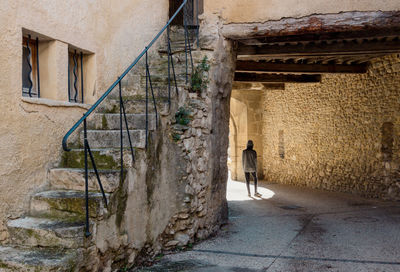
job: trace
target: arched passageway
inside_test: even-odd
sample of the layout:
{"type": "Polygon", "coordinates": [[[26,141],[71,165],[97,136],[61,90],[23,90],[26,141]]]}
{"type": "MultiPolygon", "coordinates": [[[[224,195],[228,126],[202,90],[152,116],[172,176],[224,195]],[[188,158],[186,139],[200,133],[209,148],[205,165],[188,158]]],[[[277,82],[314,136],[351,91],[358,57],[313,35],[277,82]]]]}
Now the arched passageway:
{"type": "Polygon", "coordinates": [[[393,23],[397,15],[393,13],[371,12],[316,15],[298,19],[285,19],[257,25],[227,25],[222,32],[237,43],[236,71],[231,96],[230,154],[231,160],[230,169],[233,179],[244,181],[240,155],[248,139],[253,139],[258,155],[258,176],[269,182],[295,185],[357,194],[369,197],[400,199],[400,152],[400,140],[395,132],[400,126],[398,121],[400,116],[398,99],[400,82],[399,70],[400,33],[393,23]],[[315,20],[322,22],[317,26],[312,25],[315,20]],[[289,22],[292,27],[287,29],[289,22]]]}

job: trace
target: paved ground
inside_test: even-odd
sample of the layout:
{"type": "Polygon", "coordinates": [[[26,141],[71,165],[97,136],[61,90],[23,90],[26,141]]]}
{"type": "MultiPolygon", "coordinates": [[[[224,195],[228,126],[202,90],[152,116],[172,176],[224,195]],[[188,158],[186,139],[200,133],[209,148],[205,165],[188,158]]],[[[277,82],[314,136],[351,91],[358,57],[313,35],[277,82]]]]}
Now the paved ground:
{"type": "Polygon", "coordinates": [[[218,236],[195,245],[193,250],[165,256],[155,266],[138,271],[166,271],[209,272],[230,271],[243,272],[266,271],[400,271],[400,202],[392,203],[369,200],[346,194],[332,193],[289,186],[262,183],[259,191],[263,194],[262,198],[251,198],[247,196],[245,185],[239,182],[228,181],[228,196],[230,212],[230,223],[221,230],[218,236]]]}

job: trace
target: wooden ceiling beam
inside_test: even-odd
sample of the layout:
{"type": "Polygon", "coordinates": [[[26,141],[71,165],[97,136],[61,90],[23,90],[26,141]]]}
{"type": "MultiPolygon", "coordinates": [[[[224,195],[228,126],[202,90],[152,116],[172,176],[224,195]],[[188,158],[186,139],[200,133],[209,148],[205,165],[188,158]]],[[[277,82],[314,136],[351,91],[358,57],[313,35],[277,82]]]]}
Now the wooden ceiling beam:
{"type": "Polygon", "coordinates": [[[306,74],[315,73],[367,73],[368,64],[347,65],[333,64],[309,64],[287,63],[255,62],[257,61],[240,61],[240,60],[236,62],[236,72],[252,72],[275,73],[279,72],[290,73],[308,73],[306,74]]]}
{"type": "Polygon", "coordinates": [[[399,34],[400,26],[400,11],[371,11],[367,12],[354,11],[350,12],[342,12],[334,14],[315,14],[298,18],[286,18],[279,20],[273,20],[262,23],[236,24],[228,24],[223,26],[221,31],[223,36],[229,39],[236,40],[248,40],[253,43],[258,41],[262,43],[286,41],[299,41],[299,36],[303,36],[307,40],[339,38],[367,37],[381,35],[390,36],[399,34]]]}
{"type": "Polygon", "coordinates": [[[303,74],[299,75],[289,74],[281,74],[251,73],[235,72],[234,81],[243,82],[249,82],[272,83],[317,83],[321,81],[321,75],[315,75],[303,74]]]}
{"type": "Polygon", "coordinates": [[[346,56],[371,54],[380,53],[391,54],[400,52],[400,39],[382,42],[377,39],[372,40],[361,43],[349,42],[323,43],[319,44],[311,43],[291,45],[293,44],[280,46],[272,45],[253,46],[245,45],[238,45],[238,56],[261,56],[274,57],[278,58],[283,56],[298,57],[332,56],[337,55],[342,55],[346,56]]]}

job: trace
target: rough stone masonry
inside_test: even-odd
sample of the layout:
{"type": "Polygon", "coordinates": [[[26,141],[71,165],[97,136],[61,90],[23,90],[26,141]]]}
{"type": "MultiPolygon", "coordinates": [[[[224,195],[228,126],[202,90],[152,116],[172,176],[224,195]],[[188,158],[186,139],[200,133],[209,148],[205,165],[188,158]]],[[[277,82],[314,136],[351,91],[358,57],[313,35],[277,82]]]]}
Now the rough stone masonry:
{"type": "Polygon", "coordinates": [[[400,59],[397,54],[373,59],[367,73],[358,75],[324,75],[320,84],[286,84],[285,90],[264,90],[263,111],[263,169],[266,180],[282,183],[360,194],[369,197],[377,197],[389,199],[400,199],[400,140],[399,136],[400,118],[400,101],[399,97],[400,77],[400,59]]]}

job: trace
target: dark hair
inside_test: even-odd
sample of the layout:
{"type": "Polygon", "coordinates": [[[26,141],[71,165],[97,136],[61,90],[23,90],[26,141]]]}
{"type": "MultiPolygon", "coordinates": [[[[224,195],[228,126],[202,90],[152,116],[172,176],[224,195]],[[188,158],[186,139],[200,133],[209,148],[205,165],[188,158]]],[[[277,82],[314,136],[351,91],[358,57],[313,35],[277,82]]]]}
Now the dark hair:
{"type": "Polygon", "coordinates": [[[248,140],[247,147],[247,149],[253,149],[254,145],[254,144],[252,140],[248,140]]]}

